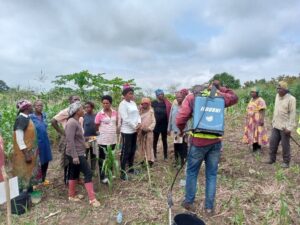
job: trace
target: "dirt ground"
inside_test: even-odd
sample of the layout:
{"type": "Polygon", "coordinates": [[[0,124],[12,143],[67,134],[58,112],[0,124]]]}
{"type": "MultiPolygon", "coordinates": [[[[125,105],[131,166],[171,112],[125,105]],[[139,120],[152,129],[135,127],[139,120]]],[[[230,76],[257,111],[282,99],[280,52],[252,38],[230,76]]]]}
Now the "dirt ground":
{"type": "MultiPolygon", "coordinates": [[[[292,160],[290,169],[281,169],[280,165],[282,160],[280,148],[278,155],[278,162],[274,165],[268,165],[264,163],[268,158],[268,146],[264,147],[260,154],[253,154],[249,147],[241,143],[243,124],[239,119],[227,125],[223,145],[224,149],[219,167],[218,184],[216,199],[215,215],[209,219],[203,214],[203,207],[205,184],[204,167],[202,167],[199,177],[198,191],[195,204],[199,210],[195,213],[208,224],[214,225],[229,224],[281,224],[300,224],[300,149],[292,142],[292,160]]],[[[162,151],[160,147],[158,160],[151,170],[152,185],[149,186],[147,173],[145,168],[141,174],[135,176],[129,181],[123,181],[116,179],[111,192],[106,185],[99,184],[97,176],[94,180],[97,196],[101,203],[101,208],[93,209],[89,206],[87,197],[80,203],[68,203],[67,198],[67,189],[63,183],[62,174],[59,163],[57,152],[54,148],[54,159],[49,168],[48,177],[52,184],[48,187],[43,188],[43,197],[42,202],[34,206],[30,211],[23,215],[13,217],[14,224],[24,224],[28,225],[35,224],[70,224],[74,225],[81,224],[96,224],[103,225],[116,224],[116,216],[120,210],[123,214],[123,224],[168,224],[167,193],[176,171],[173,165],[174,158],[172,153],[173,147],[170,143],[170,156],[168,161],[163,161],[162,151]],[[50,213],[58,213],[53,216],[45,219],[50,213]]],[[[186,211],[180,205],[184,196],[184,188],[179,183],[184,177],[184,170],[177,179],[173,192],[174,205],[171,212],[175,215],[186,211]]],[[[5,207],[1,206],[0,222],[5,225],[5,207]]],[[[79,191],[86,195],[84,188],[80,186],[79,191]]]]}

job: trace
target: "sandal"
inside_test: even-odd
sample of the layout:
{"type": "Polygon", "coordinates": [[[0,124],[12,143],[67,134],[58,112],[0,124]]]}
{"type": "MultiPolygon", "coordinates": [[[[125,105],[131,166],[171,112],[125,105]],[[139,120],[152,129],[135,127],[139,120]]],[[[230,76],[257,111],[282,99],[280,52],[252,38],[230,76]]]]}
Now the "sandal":
{"type": "Polygon", "coordinates": [[[74,202],[80,202],[81,200],[77,195],[73,197],[70,197],[69,195],[68,199],[69,201],[74,202]]]}
{"type": "Polygon", "coordinates": [[[95,200],[92,200],[89,202],[91,206],[95,208],[100,207],[100,203],[97,199],[93,199],[95,200]]]}

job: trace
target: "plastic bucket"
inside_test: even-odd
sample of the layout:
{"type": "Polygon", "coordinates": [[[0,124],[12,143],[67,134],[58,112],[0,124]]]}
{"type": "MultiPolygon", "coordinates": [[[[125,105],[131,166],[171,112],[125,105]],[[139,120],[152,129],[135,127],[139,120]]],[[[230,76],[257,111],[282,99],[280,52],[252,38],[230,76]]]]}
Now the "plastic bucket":
{"type": "Polygon", "coordinates": [[[191,214],[183,213],[182,214],[178,214],[174,217],[174,221],[173,225],[205,225],[205,222],[199,218],[195,215],[191,214]]]}
{"type": "Polygon", "coordinates": [[[18,196],[12,199],[11,202],[11,206],[12,214],[16,214],[19,215],[23,214],[30,209],[31,205],[31,200],[30,196],[27,192],[23,192],[18,196]]]}

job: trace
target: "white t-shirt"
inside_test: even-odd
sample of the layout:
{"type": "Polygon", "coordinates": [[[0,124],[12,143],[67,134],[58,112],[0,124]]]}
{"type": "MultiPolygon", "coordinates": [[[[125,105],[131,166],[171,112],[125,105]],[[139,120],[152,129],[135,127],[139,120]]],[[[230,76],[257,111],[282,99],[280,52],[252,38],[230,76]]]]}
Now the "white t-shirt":
{"type": "Polygon", "coordinates": [[[127,102],[129,101],[123,100],[120,104],[118,109],[121,122],[121,133],[130,134],[134,133],[136,132],[136,128],[139,123],[141,123],[141,119],[136,103],[133,101],[127,102]]]}

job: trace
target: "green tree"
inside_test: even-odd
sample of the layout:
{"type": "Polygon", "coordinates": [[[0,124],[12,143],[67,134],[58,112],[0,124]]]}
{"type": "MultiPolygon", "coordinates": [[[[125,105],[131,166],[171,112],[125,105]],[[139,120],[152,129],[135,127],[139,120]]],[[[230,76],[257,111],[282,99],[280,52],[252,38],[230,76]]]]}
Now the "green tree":
{"type": "Polygon", "coordinates": [[[238,79],[234,79],[236,78],[232,75],[227,73],[228,72],[224,72],[220,74],[215,74],[213,77],[210,81],[210,82],[214,80],[218,80],[221,81],[222,85],[228,87],[228,88],[237,89],[241,87],[240,80],[238,79]]]}
{"type": "MultiPolygon", "coordinates": [[[[84,100],[93,100],[99,99],[100,96],[104,94],[110,94],[114,100],[114,104],[118,104],[121,99],[121,95],[123,84],[128,83],[132,86],[136,86],[136,85],[133,79],[129,80],[124,80],[120,77],[116,77],[112,79],[108,79],[104,77],[104,73],[95,74],[91,74],[87,69],[78,73],[69,74],[56,76],[56,80],[52,81],[57,87],[72,88],[73,92],[79,95],[84,100]]],[[[135,87],[136,90],[140,88],[135,87]]]]}
{"type": "Polygon", "coordinates": [[[0,80],[0,92],[6,91],[10,89],[7,85],[3,80],[0,80]]]}

